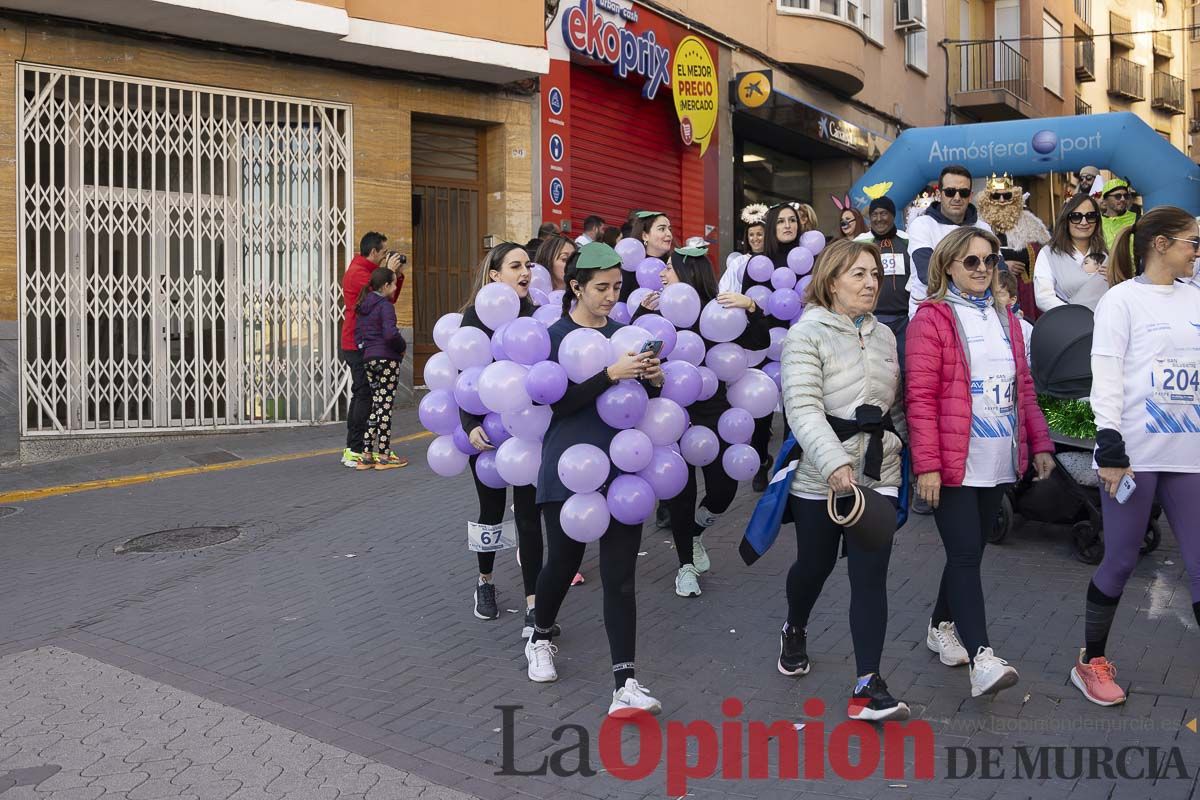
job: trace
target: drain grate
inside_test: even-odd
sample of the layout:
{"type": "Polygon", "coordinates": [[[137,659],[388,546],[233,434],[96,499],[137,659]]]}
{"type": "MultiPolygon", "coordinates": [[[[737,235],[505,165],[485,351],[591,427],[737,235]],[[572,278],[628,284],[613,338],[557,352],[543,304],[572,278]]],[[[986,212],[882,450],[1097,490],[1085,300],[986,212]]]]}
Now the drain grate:
{"type": "Polygon", "coordinates": [[[200,549],[226,543],[239,537],[241,531],[236,527],[203,526],[164,530],[133,538],[113,548],[115,554],[142,553],[160,553],[200,549]]]}

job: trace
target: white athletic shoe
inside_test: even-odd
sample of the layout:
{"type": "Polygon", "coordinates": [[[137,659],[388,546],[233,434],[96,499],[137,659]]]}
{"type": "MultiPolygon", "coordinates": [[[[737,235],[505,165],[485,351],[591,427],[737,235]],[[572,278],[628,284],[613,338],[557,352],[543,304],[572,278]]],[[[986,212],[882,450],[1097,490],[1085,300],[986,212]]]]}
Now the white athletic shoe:
{"type": "Polygon", "coordinates": [[[527,675],[532,682],[553,682],[557,680],[557,674],[554,664],[554,655],[559,649],[548,640],[533,641],[531,636],[525,647],[525,654],[528,661],[527,675]]]}
{"type": "Polygon", "coordinates": [[[1019,680],[1018,671],[1004,660],[994,655],[992,648],[988,647],[980,647],[974,659],[974,663],[970,670],[970,677],[972,697],[978,697],[985,694],[994,694],[1004,689],[1014,686],[1019,680]]]}
{"type": "Polygon", "coordinates": [[[928,649],[938,654],[941,662],[948,666],[957,666],[968,664],[970,660],[967,652],[958,636],[954,622],[941,622],[935,628],[931,623],[927,630],[927,637],[926,642],[928,649]]]}
{"type": "Polygon", "coordinates": [[[678,596],[683,597],[699,596],[701,592],[700,586],[698,580],[698,569],[689,563],[678,569],[675,581],[675,592],[678,596]]]}
{"type": "Polygon", "coordinates": [[[702,535],[693,538],[692,553],[694,566],[699,573],[703,573],[708,572],[711,566],[711,562],[702,541],[702,535]]]}
{"type": "Polygon", "coordinates": [[[613,699],[608,712],[610,714],[640,710],[656,715],[661,712],[661,705],[659,701],[647,694],[647,687],[642,686],[633,678],[629,678],[623,687],[614,691],[613,699]]]}

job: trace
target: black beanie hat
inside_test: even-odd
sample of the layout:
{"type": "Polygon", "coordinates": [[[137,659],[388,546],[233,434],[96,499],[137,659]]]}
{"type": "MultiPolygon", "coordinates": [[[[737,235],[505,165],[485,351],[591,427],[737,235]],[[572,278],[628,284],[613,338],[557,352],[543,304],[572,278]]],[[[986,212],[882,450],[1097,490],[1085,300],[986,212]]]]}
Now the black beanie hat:
{"type": "Polygon", "coordinates": [[[887,211],[894,216],[896,215],[896,208],[894,203],[888,196],[884,196],[872,200],[869,205],[869,213],[877,209],[882,209],[887,211]]]}

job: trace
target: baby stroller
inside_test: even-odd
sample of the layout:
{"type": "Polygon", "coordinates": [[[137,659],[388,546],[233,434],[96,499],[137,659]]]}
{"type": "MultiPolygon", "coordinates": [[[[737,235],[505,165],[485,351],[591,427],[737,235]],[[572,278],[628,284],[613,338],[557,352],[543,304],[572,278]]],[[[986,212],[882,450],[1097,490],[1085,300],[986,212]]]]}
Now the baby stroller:
{"type": "MultiPolygon", "coordinates": [[[[1092,466],[1094,439],[1073,438],[1051,429],[1050,434],[1055,446],[1053,457],[1057,467],[1048,480],[1034,483],[1030,475],[1024,476],[1005,499],[989,541],[995,543],[1003,540],[1013,527],[1015,512],[1019,512],[1024,518],[1046,523],[1071,525],[1075,556],[1086,564],[1099,564],[1104,552],[1099,478],[1092,466]]],[[[1032,375],[1038,395],[1071,400],[1087,399],[1091,389],[1090,357],[1094,324],[1092,311],[1084,305],[1065,305],[1043,314],[1034,328],[1031,344],[1032,375]]],[[[1161,508],[1154,506],[1141,552],[1145,554],[1157,548],[1161,540],[1159,520],[1161,508]]]]}

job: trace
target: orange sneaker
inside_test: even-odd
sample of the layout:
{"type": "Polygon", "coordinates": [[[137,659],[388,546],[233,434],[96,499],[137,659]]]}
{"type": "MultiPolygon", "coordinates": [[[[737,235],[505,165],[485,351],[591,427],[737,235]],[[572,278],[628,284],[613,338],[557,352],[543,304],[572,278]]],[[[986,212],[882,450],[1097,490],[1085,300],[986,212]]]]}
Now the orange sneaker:
{"type": "Polygon", "coordinates": [[[394,452],[390,451],[386,454],[377,454],[375,462],[375,470],[384,470],[400,468],[408,466],[409,461],[405,458],[397,456],[394,452]]]}
{"type": "Polygon", "coordinates": [[[1079,660],[1071,672],[1071,681],[1089,701],[1102,706],[1111,706],[1123,703],[1126,699],[1126,693],[1115,681],[1116,667],[1104,657],[1094,657],[1087,664],[1083,661],[1085,650],[1081,649],[1079,660]]]}
{"type": "Polygon", "coordinates": [[[369,452],[364,450],[364,451],[360,459],[355,466],[356,471],[363,471],[375,469],[376,459],[374,455],[369,452]]]}

